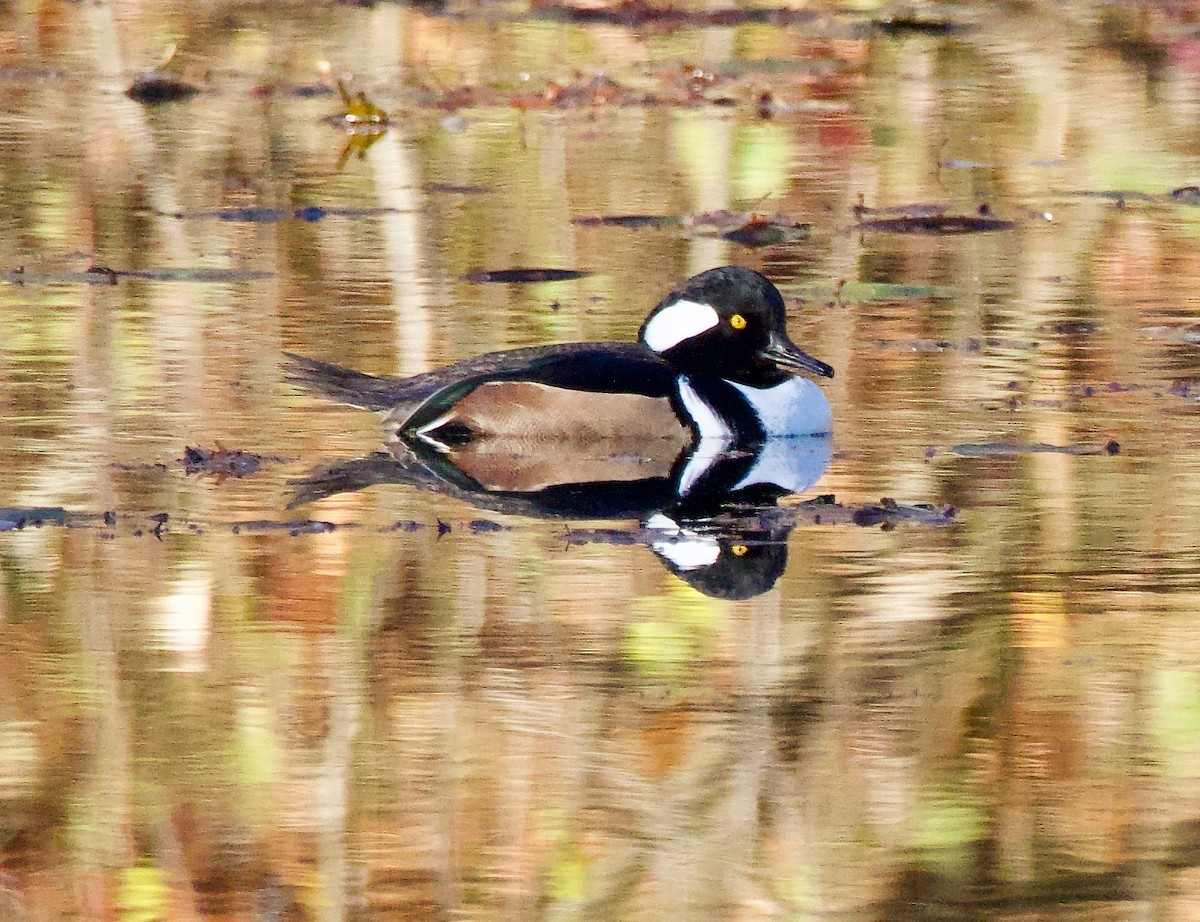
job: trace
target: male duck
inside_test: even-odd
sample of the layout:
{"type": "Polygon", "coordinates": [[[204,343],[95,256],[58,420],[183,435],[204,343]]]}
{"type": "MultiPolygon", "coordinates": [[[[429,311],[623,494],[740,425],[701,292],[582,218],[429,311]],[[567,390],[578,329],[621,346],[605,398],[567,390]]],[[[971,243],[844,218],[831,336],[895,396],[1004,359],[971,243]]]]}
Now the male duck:
{"type": "MultiPolygon", "coordinates": [[[[290,353],[289,379],[309,390],[355,406],[386,412],[388,426],[401,441],[445,453],[459,453],[470,474],[470,455],[485,456],[488,443],[605,444],[609,449],[596,455],[623,456],[620,446],[635,446],[638,452],[671,465],[686,448],[756,444],[775,439],[827,434],[832,428],[831,410],[823,392],[800,372],[832,378],[834,369],[800,350],[787,336],[784,300],[774,285],[760,273],[729,265],[694,275],[660,301],[642,325],[637,343],[600,342],[561,344],[489,353],[409,378],[380,378],[290,353]]],[[[576,472],[582,480],[619,479],[600,471],[576,472]]],[[[522,484],[506,483],[504,489],[520,489],[522,484]]]]}

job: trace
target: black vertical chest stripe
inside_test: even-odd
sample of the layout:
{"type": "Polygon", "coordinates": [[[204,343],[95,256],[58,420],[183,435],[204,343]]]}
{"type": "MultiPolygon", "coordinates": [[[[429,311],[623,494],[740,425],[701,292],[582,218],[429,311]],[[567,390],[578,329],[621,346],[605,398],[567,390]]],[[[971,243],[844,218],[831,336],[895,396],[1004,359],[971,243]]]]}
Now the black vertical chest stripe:
{"type": "MultiPolygon", "coordinates": [[[[743,393],[730,383],[720,378],[701,376],[687,376],[686,380],[696,394],[724,423],[735,443],[751,443],[762,442],[766,437],[766,431],[759,417],[743,393]]],[[[680,418],[685,420],[696,436],[700,435],[699,427],[687,411],[677,387],[672,398],[680,418]]]]}

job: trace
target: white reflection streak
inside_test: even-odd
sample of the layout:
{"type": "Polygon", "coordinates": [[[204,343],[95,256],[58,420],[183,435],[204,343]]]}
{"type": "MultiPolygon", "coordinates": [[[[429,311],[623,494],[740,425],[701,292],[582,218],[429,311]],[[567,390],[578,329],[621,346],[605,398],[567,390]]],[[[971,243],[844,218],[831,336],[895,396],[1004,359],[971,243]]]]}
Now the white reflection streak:
{"type": "Polygon", "coordinates": [[[210,634],[212,581],[208,575],[194,575],[177,580],[172,591],[159,599],[159,613],[153,635],[153,645],[161,650],[178,654],[177,663],[167,671],[190,672],[203,672],[206,667],[206,653],[210,634]]]}
{"type": "MultiPolygon", "coordinates": [[[[421,274],[421,253],[418,209],[421,203],[418,173],[413,160],[413,151],[400,127],[394,123],[383,138],[372,147],[367,156],[373,170],[380,204],[395,211],[381,215],[395,317],[399,374],[408,375],[425,371],[430,367],[431,321],[426,307],[421,274]]],[[[373,72],[384,72],[398,62],[391,59],[403,47],[404,9],[393,5],[379,5],[373,11],[369,34],[387,42],[379,48],[372,42],[373,72]]]]}
{"type": "Polygon", "coordinates": [[[339,638],[332,638],[322,645],[322,658],[327,667],[330,691],[330,728],[316,785],[318,797],[314,815],[319,825],[318,846],[324,898],[319,918],[324,922],[343,922],[349,910],[350,866],[346,848],[354,759],[353,742],[357,734],[363,691],[357,666],[347,643],[339,638]]]}

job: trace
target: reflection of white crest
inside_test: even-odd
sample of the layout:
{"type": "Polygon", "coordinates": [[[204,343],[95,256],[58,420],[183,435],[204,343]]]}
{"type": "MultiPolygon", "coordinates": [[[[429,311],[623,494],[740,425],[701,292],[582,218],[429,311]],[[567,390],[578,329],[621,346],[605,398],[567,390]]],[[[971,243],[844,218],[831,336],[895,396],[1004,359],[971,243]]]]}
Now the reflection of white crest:
{"type": "Polygon", "coordinates": [[[651,543],[652,550],[667,560],[679,570],[685,572],[713,564],[717,561],[720,555],[720,545],[715,537],[701,535],[689,529],[681,529],[678,523],[659,512],[646,522],[646,529],[663,532],[664,537],[651,543]]]}
{"type": "Polygon", "coordinates": [[[791,493],[799,493],[807,490],[821,478],[831,460],[831,439],[826,435],[799,438],[772,439],[764,443],[753,467],[732,489],[737,490],[760,484],[775,485],[791,493]]]}
{"type": "Polygon", "coordinates": [[[721,320],[716,312],[710,305],[681,299],[657,312],[647,323],[643,332],[642,339],[647,346],[656,352],[661,353],[670,349],[682,342],[718,325],[721,320]]]}

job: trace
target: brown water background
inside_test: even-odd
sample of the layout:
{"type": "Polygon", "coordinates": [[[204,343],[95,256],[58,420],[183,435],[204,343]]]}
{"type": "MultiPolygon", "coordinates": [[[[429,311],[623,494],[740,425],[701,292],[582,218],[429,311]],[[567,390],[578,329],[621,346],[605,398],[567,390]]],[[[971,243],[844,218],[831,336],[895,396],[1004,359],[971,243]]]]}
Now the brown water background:
{"type": "Polygon", "coordinates": [[[1194,4],[980,3],[917,10],[956,29],[882,29],[885,6],[813,7],[783,23],[585,22],[511,3],[454,6],[32,1],[0,5],[0,506],[101,514],[0,533],[0,919],[9,920],[1200,918],[1200,204],[1180,188],[1200,182],[1200,9],[1194,4]],[[380,374],[411,373],[492,349],[585,339],[630,339],[658,297],[689,274],[728,262],[766,272],[787,295],[792,337],[833,366],[834,458],[816,492],[854,504],[885,498],[957,508],[952,527],[799,525],[788,538],[789,567],[772,590],[742,603],[706,598],[672,575],[643,543],[568,542],[563,523],[496,515],[402,486],[380,486],[287,512],[290,477],[379,445],[377,418],[299,394],[282,380],[281,353],[292,350],[380,374]],[[807,241],[750,249],[688,225],[594,228],[572,219],[613,214],[692,216],[724,208],[812,223],[807,241]],[[873,206],[935,201],[967,215],[984,203],[1013,230],[950,237],[855,230],[858,202],[873,206]],[[320,62],[391,114],[392,126],[361,153],[327,118],[341,106],[320,62]],[[174,41],[194,98],[150,108],[123,92],[174,41]],[[254,451],[266,460],[250,477],[186,476],[186,445],[254,451]],[[524,286],[470,283],[467,273],[516,265],[588,270],[580,280],[524,286]],[[1113,442],[1115,455],[1027,450],[1113,442]],[[346,526],[319,533],[269,525],[310,519],[346,526]]]}

